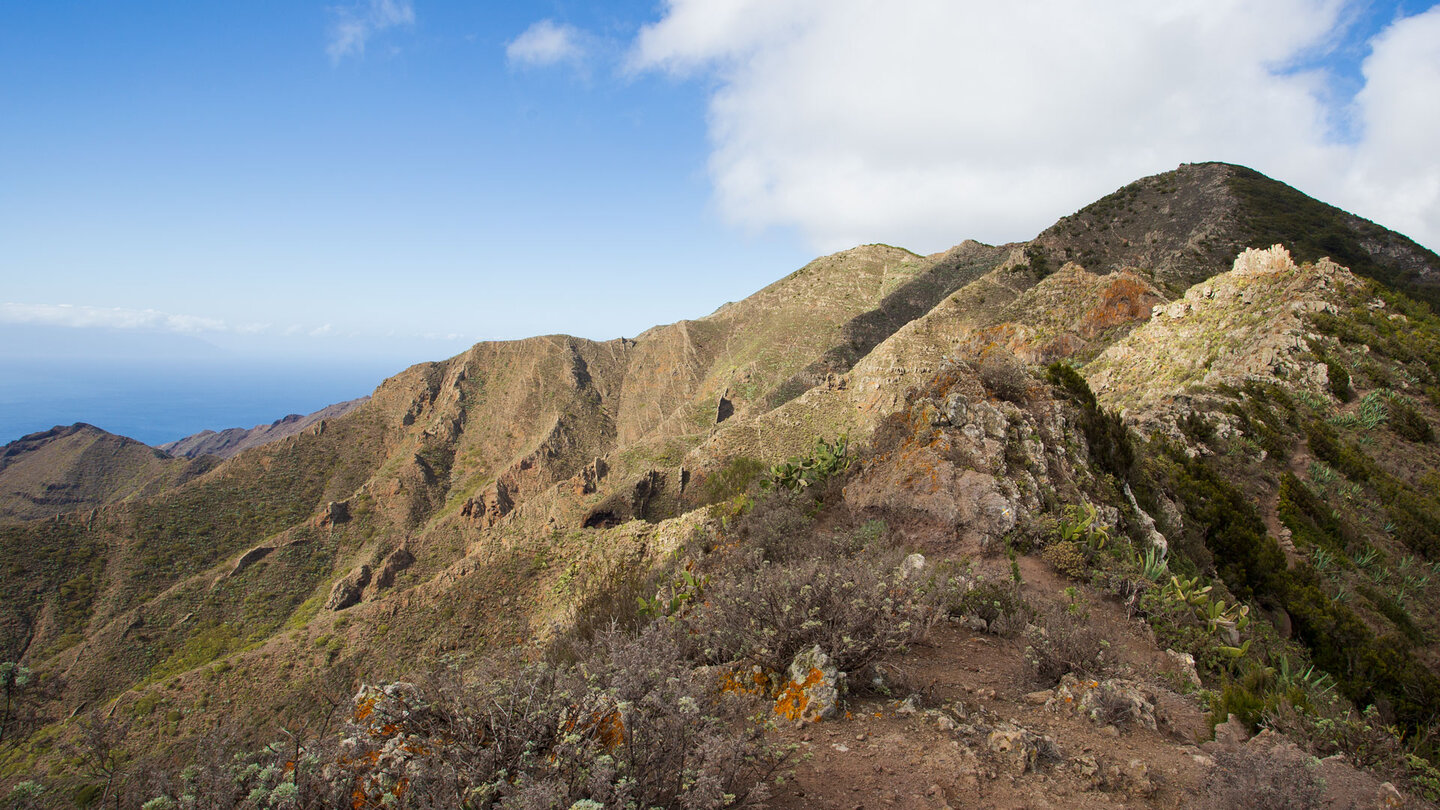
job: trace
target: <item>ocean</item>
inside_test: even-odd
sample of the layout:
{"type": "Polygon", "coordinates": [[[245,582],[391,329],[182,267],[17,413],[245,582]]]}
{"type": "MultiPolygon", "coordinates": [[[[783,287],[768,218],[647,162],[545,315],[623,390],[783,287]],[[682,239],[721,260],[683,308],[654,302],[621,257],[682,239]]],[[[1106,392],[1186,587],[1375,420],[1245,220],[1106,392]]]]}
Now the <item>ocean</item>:
{"type": "Polygon", "coordinates": [[[368,395],[383,379],[403,369],[395,365],[354,361],[342,365],[332,362],[170,361],[163,363],[73,361],[31,361],[0,358],[0,445],[37,431],[81,421],[154,446],[208,429],[213,430],[267,424],[292,413],[306,414],[337,402],[368,395]]]}

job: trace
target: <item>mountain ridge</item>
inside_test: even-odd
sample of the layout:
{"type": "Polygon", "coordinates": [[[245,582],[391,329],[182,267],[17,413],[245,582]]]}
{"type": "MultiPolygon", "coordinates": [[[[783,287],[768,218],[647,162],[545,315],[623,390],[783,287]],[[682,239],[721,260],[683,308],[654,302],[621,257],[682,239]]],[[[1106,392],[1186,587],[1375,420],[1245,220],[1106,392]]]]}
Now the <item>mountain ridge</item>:
{"type": "MultiPolygon", "coordinates": [[[[1276,489],[1284,474],[1311,476],[1309,466],[1275,467],[1293,444],[1356,470],[1359,499],[1378,487],[1417,509],[1419,524],[1397,519],[1393,538],[1378,530],[1384,509],[1365,506],[1371,525],[1345,529],[1398,561],[1401,548],[1427,549],[1425,469],[1370,468],[1349,454],[1367,433],[1344,433],[1328,446],[1318,422],[1359,408],[1328,401],[1330,367],[1346,368],[1365,396],[1429,425],[1435,408],[1423,396],[1426,348],[1383,333],[1364,342],[1327,337],[1309,320],[1326,309],[1304,305],[1283,322],[1240,294],[1205,295],[1203,281],[1228,291],[1241,265],[1220,253],[1260,231],[1229,184],[1249,171],[1222,164],[1195,164],[1141,181],[1059,222],[1031,242],[999,246],[968,242],[929,257],[874,244],[822,257],[750,296],[698,319],[654,327],[631,339],[592,341],[560,335],[478,344],[447,360],[417,364],[383,381],[368,400],[282,437],[248,448],[176,487],[27,525],[0,527],[0,549],[17,570],[6,586],[0,636],[2,654],[67,681],[52,712],[107,704],[135,714],[138,734],[198,733],[210,700],[280,707],[295,723],[319,710],[314,696],[350,678],[397,679],[421,662],[503,650],[563,634],[595,578],[660,567],[702,536],[727,544],[728,476],[752,481],[771,463],[813,452],[816,440],[849,433],[859,460],[842,493],[815,496],[834,521],[882,521],[888,535],[936,554],[1004,568],[1005,549],[1055,547],[1046,527],[1067,518],[1063,505],[1092,504],[1120,544],[1161,534],[1194,574],[1242,594],[1262,587],[1235,577],[1200,509],[1191,462],[1222,464],[1268,521],[1259,531],[1288,540],[1301,524],[1276,489]],[[1203,307],[1225,307],[1221,318],[1260,317],[1294,340],[1232,347],[1234,374],[1181,379],[1131,403],[1115,393],[1170,379],[1136,364],[1122,386],[1112,369],[1127,356],[1209,366],[1208,348],[1230,329],[1199,318],[1203,307]],[[1115,454],[1126,429],[1095,402],[1131,405],[1130,421],[1160,444],[1144,446],[1146,479],[1115,454]],[[1153,336],[1175,320],[1196,325],[1194,341],[1153,336]],[[152,699],[174,707],[175,720],[135,709],[152,699]],[[1026,368],[1059,362],[1075,376],[1026,368]]],[[[1388,257],[1399,235],[1363,234],[1376,273],[1424,290],[1438,267],[1388,257]]],[[[1304,304],[1316,279],[1343,278],[1333,263],[1301,262],[1275,301],[1304,304]]],[[[1370,281],[1341,284],[1326,302],[1359,324],[1370,281]]],[[[1393,626],[1387,602],[1366,596],[1353,609],[1370,633],[1393,626]]],[[[1366,329],[1424,318],[1392,302],[1366,329]]],[[[1434,624],[1424,589],[1412,596],[1422,636],[1434,624]]],[[[1433,651],[1412,643],[1407,654],[1434,670],[1433,651]]],[[[1306,566],[1314,550],[1292,542],[1291,563],[1306,566]]],[[[1301,632],[1313,617],[1284,601],[1301,632]]],[[[1409,453],[1433,467],[1429,444],[1409,453]]]]}

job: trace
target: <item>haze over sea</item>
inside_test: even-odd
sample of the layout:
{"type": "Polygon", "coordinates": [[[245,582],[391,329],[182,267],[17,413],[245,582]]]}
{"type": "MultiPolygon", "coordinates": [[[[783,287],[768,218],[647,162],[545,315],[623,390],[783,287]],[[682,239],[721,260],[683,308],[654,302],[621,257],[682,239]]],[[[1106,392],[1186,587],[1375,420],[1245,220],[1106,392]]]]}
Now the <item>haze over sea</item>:
{"type": "Polygon", "coordinates": [[[207,429],[217,430],[266,424],[292,413],[306,414],[335,403],[367,395],[386,377],[401,370],[402,365],[352,361],[348,364],[293,363],[239,360],[223,364],[188,360],[143,361],[34,361],[0,358],[0,444],[58,425],[84,422],[155,446],[207,429]]]}

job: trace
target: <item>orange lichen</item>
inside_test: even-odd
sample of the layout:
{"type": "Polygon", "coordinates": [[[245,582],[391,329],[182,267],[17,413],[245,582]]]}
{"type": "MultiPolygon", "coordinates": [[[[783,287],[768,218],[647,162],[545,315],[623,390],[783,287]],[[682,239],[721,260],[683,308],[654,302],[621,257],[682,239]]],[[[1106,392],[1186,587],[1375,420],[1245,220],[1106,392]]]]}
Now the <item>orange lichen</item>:
{"type": "Polygon", "coordinates": [[[803,682],[788,681],[782,689],[775,703],[774,709],[775,713],[793,722],[799,722],[805,719],[805,713],[810,701],[808,690],[822,681],[824,677],[823,673],[817,668],[812,667],[807,674],[803,682]]]}
{"type": "Polygon", "coordinates": [[[607,749],[614,749],[625,743],[625,727],[622,716],[618,710],[611,710],[595,721],[593,726],[597,740],[607,749]]]}
{"type": "Polygon", "coordinates": [[[720,685],[720,691],[725,694],[767,695],[771,688],[771,678],[764,672],[756,668],[742,674],[734,671],[726,673],[720,685]]]}
{"type": "Polygon", "coordinates": [[[362,722],[372,715],[375,707],[378,702],[378,697],[372,696],[360,701],[356,706],[353,712],[352,718],[354,722],[362,722]]]}

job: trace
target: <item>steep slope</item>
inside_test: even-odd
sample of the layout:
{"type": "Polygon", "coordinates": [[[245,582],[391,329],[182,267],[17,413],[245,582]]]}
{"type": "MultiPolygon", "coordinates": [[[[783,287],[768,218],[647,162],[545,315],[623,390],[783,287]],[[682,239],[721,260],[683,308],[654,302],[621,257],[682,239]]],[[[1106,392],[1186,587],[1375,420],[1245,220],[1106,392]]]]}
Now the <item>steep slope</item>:
{"type": "Polygon", "coordinates": [[[213,466],[211,461],[194,462],[176,458],[131,439],[111,434],[93,426],[81,423],[25,436],[0,448],[0,520],[11,519],[32,520],[95,507],[103,504],[154,494],[192,478],[213,466]]]}
{"type": "Polygon", "coordinates": [[[1285,243],[1300,261],[1312,262],[1327,256],[1356,272],[1431,303],[1440,302],[1440,257],[1404,236],[1312,198],[1291,187],[1244,167],[1221,163],[1184,164],[1176,170],[1140,179],[1064,218],[1037,236],[1029,252],[1038,266],[1051,269],[1072,260],[1098,273],[1130,267],[1147,268],[1168,295],[1176,295],[1227,267],[1232,258],[1243,249],[1285,243]]]}
{"type": "Polygon", "coordinates": [[[229,458],[245,449],[281,439],[296,434],[318,421],[341,416],[363,403],[368,398],[359,398],[335,404],[306,415],[290,414],[267,425],[258,425],[252,428],[230,428],[218,432],[208,430],[157,446],[170,455],[192,458],[209,455],[224,459],[229,458]]]}

